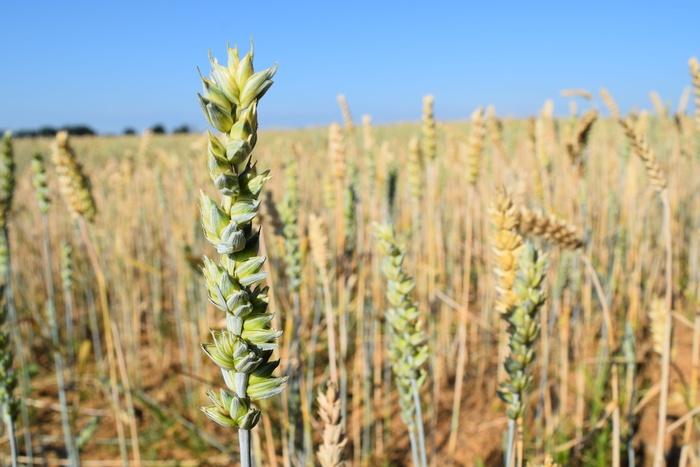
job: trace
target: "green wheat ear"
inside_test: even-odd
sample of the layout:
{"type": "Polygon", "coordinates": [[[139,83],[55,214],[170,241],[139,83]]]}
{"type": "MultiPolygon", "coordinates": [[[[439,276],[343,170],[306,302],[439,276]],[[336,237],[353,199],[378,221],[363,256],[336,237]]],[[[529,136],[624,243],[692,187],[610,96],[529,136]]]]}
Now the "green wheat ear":
{"type": "Polygon", "coordinates": [[[528,240],[519,258],[519,267],[514,285],[514,290],[516,297],[515,304],[508,310],[506,318],[509,323],[510,348],[511,352],[505,363],[506,370],[509,376],[509,380],[502,383],[499,395],[508,405],[507,416],[513,420],[517,420],[523,416],[525,409],[525,397],[532,384],[533,379],[531,371],[535,357],[535,344],[540,332],[539,312],[545,301],[546,296],[542,289],[541,285],[544,278],[546,263],[532,244],[528,240]]]}
{"type": "Polygon", "coordinates": [[[214,343],[202,343],[203,350],[221,369],[227,388],[207,393],[214,405],[201,408],[207,416],[223,426],[240,428],[242,465],[250,465],[249,431],[260,421],[260,410],[252,406],[252,401],[269,398],[283,391],[286,379],[272,376],[280,361],[269,361],[281,332],[271,328],[270,323],[274,315],[268,312],[268,288],[257,284],[268,275],[262,269],[266,258],[258,255],[259,231],[252,223],[258,212],[260,191],[269,178],[268,171],[260,172],[250,156],[257,142],[257,102],[271,85],[276,66],[256,73],[253,68],[253,50],[240,59],[236,47],[228,49],[228,66],[222,66],[210,55],[212,69],[210,79],[201,75],[204,91],[198,97],[206,118],[215,129],[224,133],[223,140],[208,132],[208,171],[222,198],[218,203],[201,192],[201,221],[205,236],[220,254],[218,263],[205,257],[203,270],[210,303],[226,314],[226,329],[212,332],[214,343]]]}
{"type": "Polygon", "coordinates": [[[386,313],[386,320],[390,324],[389,347],[389,357],[396,380],[402,419],[407,424],[414,458],[414,465],[427,465],[422,416],[422,404],[420,398],[420,390],[427,377],[424,366],[429,356],[427,338],[417,305],[413,302],[412,295],[415,284],[412,277],[407,273],[403,265],[406,249],[396,241],[394,230],[390,224],[378,224],[374,223],[374,237],[378,240],[380,248],[384,256],[381,266],[387,281],[386,296],[390,306],[386,313]]]}

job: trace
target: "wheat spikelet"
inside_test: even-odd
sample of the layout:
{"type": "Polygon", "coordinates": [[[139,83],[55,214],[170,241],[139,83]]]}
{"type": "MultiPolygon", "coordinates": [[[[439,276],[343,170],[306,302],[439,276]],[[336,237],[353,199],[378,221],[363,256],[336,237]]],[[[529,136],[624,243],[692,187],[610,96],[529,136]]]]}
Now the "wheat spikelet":
{"type": "Polygon", "coordinates": [[[495,152],[501,157],[505,157],[506,151],[502,135],[503,129],[501,120],[496,117],[495,112],[495,107],[491,105],[487,108],[486,117],[486,129],[490,140],[495,152]]]}
{"type": "Polygon", "coordinates": [[[547,216],[544,213],[532,211],[525,207],[521,207],[518,212],[518,222],[516,228],[521,235],[525,236],[531,234],[543,237],[547,241],[562,248],[574,250],[583,246],[583,240],[579,236],[575,228],[564,221],[552,215],[547,216]]]}
{"type": "Polygon", "coordinates": [[[659,355],[663,354],[664,339],[666,319],[666,310],[664,300],[660,298],[656,297],[652,301],[649,311],[650,331],[653,350],[659,355]]]}
{"type": "Polygon", "coordinates": [[[616,102],[612,96],[606,88],[602,88],[598,91],[604,103],[608,109],[610,113],[613,118],[618,119],[620,114],[619,113],[619,109],[616,102]]]}
{"type": "Polygon", "coordinates": [[[434,95],[426,95],[423,99],[422,128],[423,136],[423,154],[431,161],[435,159],[437,155],[436,126],[433,109],[434,103],[434,95]]]}
{"type": "Polygon", "coordinates": [[[333,166],[332,174],[335,180],[344,180],[346,172],[346,165],[345,146],[341,127],[337,122],[333,122],[329,128],[329,156],[333,166]]]}
{"type": "Polygon", "coordinates": [[[546,456],[543,462],[533,463],[535,462],[529,462],[527,463],[527,467],[559,467],[559,464],[555,463],[552,458],[551,456],[546,456]]]}
{"type": "Polygon", "coordinates": [[[322,467],[342,467],[348,465],[344,460],[344,452],[347,441],[342,424],[341,413],[341,402],[338,396],[338,391],[336,387],[332,382],[328,382],[325,394],[319,390],[317,398],[319,409],[318,413],[323,425],[322,443],[317,452],[319,462],[322,467]]]}
{"type": "Polygon", "coordinates": [[[33,174],[32,184],[35,190],[35,194],[41,214],[46,214],[48,213],[51,201],[49,195],[48,179],[44,160],[40,153],[35,153],[32,159],[31,166],[33,174]]]}
{"type": "Polygon", "coordinates": [[[0,417],[4,423],[6,428],[5,434],[9,439],[11,451],[14,458],[17,454],[17,442],[14,431],[14,423],[19,413],[20,402],[15,393],[18,383],[17,373],[13,367],[14,355],[13,343],[9,328],[13,325],[9,322],[6,301],[5,286],[0,288],[0,417]]]}
{"type": "MultiPolygon", "coordinates": [[[[140,160],[144,160],[144,158],[148,155],[153,137],[153,132],[149,129],[144,130],[140,139],[139,145],[137,153],[140,160]]],[[[205,141],[205,148],[206,146],[206,140],[205,141]]]]}
{"type": "Polygon", "coordinates": [[[71,213],[75,216],[83,216],[87,221],[92,222],[97,212],[89,180],[83,171],[82,165],[78,162],[74,152],[69,143],[69,134],[65,131],[61,131],[56,136],[56,145],[54,151],[53,158],[61,190],[68,203],[71,213]]]}
{"type": "Polygon", "coordinates": [[[418,139],[416,137],[412,137],[409,141],[409,156],[407,166],[410,189],[411,195],[414,200],[420,200],[422,195],[423,185],[424,167],[422,155],[418,139]]]}
{"type": "Polygon", "coordinates": [[[486,131],[483,110],[480,106],[471,114],[472,124],[472,129],[469,138],[469,143],[467,159],[467,164],[468,170],[467,175],[467,179],[473,186],[476,182],[480,171],[481,159],[483,149],[484,137],[486,131]]]}
{"type": "Polygon", "coordinates": [[[369,115],[362,115],[362,125],[363,145],[364,149],[368,154],[372,153],[375,147],[375,141],[372,129],[372,117],[369,115]]]}
{"type": "Polygon", "coordinates": [[[284,245],[284,253],[287,266],[287,274],[289,281],[289,288],[291,292],[298,292],[301,284],[302,276],[302,258],[301,241],[298,233],[299,225],[299,221],[298,217],[300,208],[298,176],[298,163],[296,157],[288,164],[285,174],[285,196],[279,207],[279,212],[282,224],[282,233],[285,240],[284,245]]]}
{"type": "Polygon", "coordinates": [[[642,136],[648,134],[649,124],[649,112],[645,109],[639,113],[634,122],[634,126],[635,132],[642,136]]]}
{"type": "Polygon", "coordinates": [[[326,173],[323,178],[322,183],[322,188],[323,200],[325,208],[329,210],[333,210],[335,206],[336,201],[335,190],[335,186],[332,174],[326,173]]]}
{"type": "Polygon", "coordinates": [[[517,210],[505,188],[499,188],[496,194],[496,198],[489,212],[494,230],[491,240],[492,249],[495,256],[495,263],[494,272],[496,276],[496,291],[495,308],[501,314],[505,314],[514,305],[516,296],[513,287],[517,270],[517,259],[523,247],[523,238],[515,231],[519,221],[519,214],[517,210]]]}
{"type": "Polygon", "coordinates": [[[427,371],[423,368],[429,357],[427,338],[420,312],[413,300],[413,293],[415,283],[404,267],[405,247],[397,242],[392,225],[375,223],[373,235],[378,242],[383,255],[381,266],[382,271],[387,280],[386,296],[389,306],[386,312],[386,319],[389,325],[389,355],[399,394],[399,402],[402,418],[408,427],[415,465],[418,458],[424,459],[422,465],[426,465],[424,431],[420,397],[420,391],[427,377],[427,371]]]}
{"type": "Polygon", "coordinates": [[[571,163],[577,166],[582,170],[583,168],[583,161],[581,157],[584,150],[587,145],[590,132],[592,127],[598,116],[598,112],[594,110],[589,110],[577,123],[573,134],[571,140],[566,143],[566,149],[571,161],[571,163]]]}
{"type": "Polygon", "coordinates": [[[666,184],[666,179],[660,168],[660,164],[649,147],[645,139],[629,119],[620,119],[619,121],[629,141],[633,151],[641,159],[645,166],[647,174],[654,189],[658,192],[664,191],[666,184]]]}
{"type": "Polygon", "coordinates": [[[578,114],[578,105],[576,101],[572,100],[573,101],[569,101],[569,113],[571,118],[577,118],[578,114]]]}
{"type": "Polygon", "coordinates": [[[14,173],[15,169],[14,153],[12,143],[12,133],[8,129],[4,134],[2,141],[2,146],[0,149],[0,225],[5,228],[7,221],[7,214],[9,213],[14,193],[15,183],[14,173]]]}
{"type": "Polygon", "coordinates": [[[659,117],[666,118],[667,114],[666,113],[666,109],[660,96],[656,91],[650,91],[650,99],[659,117]]]}
{"type": "Polygon", "coordinates": [[[210,55],[211,72],[209,79],[200,74],[204,91],[198,97],[203,112],[210,126],[225,134],[222,141],[208,130],[207,171],[221,196],[220,204],[200,191],[201,224],[206,238],[217,251],[219,263],[205,257],[203,271],[209,300],[226,318],[226,329],[211,331],[214,342],[200,344],[208,357],[220,368],[226,387],[217,392],[210,390],[207,394],[214,405],[199,408],[211,419],[222,426],[239,428],[241,466],[248,467],[252,465],[251,431],[261,419],[261,411],[253,403],[280,394],[288,377],[274,377],[273,373],[279,364],[279,360],[271,360],[273,352],[278,346],[277,339],[283,333],[270,326],[275,314],[268,311],[269,301],[268,288],[259,283],[268,275],[263,269],[267,257],[259,255],[260,229],[253,225],[260,206],[259,196],[269,177],[269,170],[259,171],[252,159],[257,140],[258,119],[257,110],[258,101],[273,83],[276,66],[254,73],[252,43],[250,52],[240,59],[237,47],[227,49],[229,62],[225,67],[210,55]]]}
{"type": "Polygon", "coordinates": [[[695,115],[696,127],[698,132],[700,132],[700,63],[696,57],[692,57],[689,61],[690,72],[694,95],[695,115]]]}
{"type": "Polygon", "coordinates": [[[581,98],[590,102],[594,101],[592,93],[585,89],[565,89],[560,91],[561,97],[568,98],[581,98]]]}
{"type": "Polygon", "coordinates": [[[542,256],[528,240],[518,260],[518,271],[516,276],[514,289],[516,293],[515,301],[509,309],[505,317],[509,324],[509,339],[510,354],[505,364],[510,380],[502,383],[499,395],[509,406],[507,416],[514,420],[521,419],[525,408],[525,394],[533,382],[531,371],[534,361],[535,342],[539,336],[539,325],[538,314],[545,300],[545,295],[541,286],[544,276],[546,264],[542,256]]]}
{"type": "Polygon", "coordinates": [[[352,133],[354,130],[354,125],[352,117],[348,103],[345,95],[341,94],[337,96],[337,100],[340,107],[345,125],[348,131],[352,133]]]}
{"type": "Polygon", "coordinates": [[[328,268],[330,256],[328,246],[328,237],[325,228],[325,224],[322,218],[315,215],[316,214],[311,214],[309,218],[308,235],[309,243],[314,264],[322,277],[328,274],[327,270],[328,268]]]}
{"type": "MultiPolygon", "coordinates": [[[[651,302],[651,305],[649,309],[649,331],[651,338],[653,351],[661,357],[663,354],[664,343],[667,318],[669,311],[666,306],[664,299],[659,297],[654,297],[651,302]]],[[[671,341],[671,358],[675,360],[676,348],[673,344],[673,338],[671,341]]]]}
{"type": "Polygon", "coordinates": [[[693,88],[689,86],[685,86],[680,96],[678,105],[676,115],[683,115],[686,113],[689,102],[690,96],[693,90],[693,88]]]}

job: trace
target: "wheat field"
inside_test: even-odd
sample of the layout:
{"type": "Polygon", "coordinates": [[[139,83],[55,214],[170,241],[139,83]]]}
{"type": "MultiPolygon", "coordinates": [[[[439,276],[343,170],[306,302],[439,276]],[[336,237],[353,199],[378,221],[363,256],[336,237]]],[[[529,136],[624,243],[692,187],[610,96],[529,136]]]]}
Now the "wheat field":
{"type": "MultiPolygon", "coordinates": [[[[272,358],[281,360],[274,374],[288,376],[283,393],[257,403],[261,420],[251,432],[254,465],[520,465],[699,465],[698,375],[700,356],[700,113],[688,114],[685,103],[669,107],[653,92],[651,109],[620,116],[610,93],[568,90],[571,106],[568,117],[555,117],[549,101],[535,118],[500,118],[496,108],[477,108],[465,122],[447,122],[432,114],[432,98],[423,100],[423,123],[373,126],[368,115],[354,121],[347,100],[340,98],[339,122],[327,128],[258,132],[254,156],[260,170],[271,170],[253,226],[260,227],[259,253],[265,256],[271,328],[283,330],[272,358]],[[416,383],[417,405],[400,390],[402,382],[416,383]],[[378,235],[374,224],[390,225],[378,235]]],[[[70,138],[68,143],[94,199],[94,217],[85,194],[66,195],[62,185],[69,176],[55,138],[13,140],[14,167],[5,217],[7,272],[4,293],[19,404],[14,419],[18,464],[106,466],[237,465],[239,448],[234,431],[213,423],[197,408],[207,404],[206,390],[223,385],[221,374],[200,347],[211,340],[210,330],[227,327],[226,319],[207,299],[202,257],[217,255],[202,233],[200,189],[213,198],[218,196],[207,171],[207,135],[154,135],[147,132],[140,136],[70,138]],[[45,191],[38,189],[36,152],[46,161],[45,191]]],[[[12,466],[9,432],[0,437],[0,463],[12,466]]],[[[696,108],[700,99],[700,71],[695,70],[696,108]]],[[[256,111],[264,121],[265,100],[256,111]]]]}

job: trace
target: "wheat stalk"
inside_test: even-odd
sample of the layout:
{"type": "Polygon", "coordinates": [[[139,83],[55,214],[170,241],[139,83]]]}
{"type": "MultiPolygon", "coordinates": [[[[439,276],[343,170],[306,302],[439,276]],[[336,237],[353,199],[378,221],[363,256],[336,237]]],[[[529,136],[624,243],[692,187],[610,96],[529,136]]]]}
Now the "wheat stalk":
{"type": "MultiPolygon", "coordinates": [[[[62,425],[67,456],[70,465],[75,467],[79,466],[79,461],[71,430],[63,371],[63,356],[60,351],[59,329],[55,304],[55,290],[51,262],[52,255],[48,215],[50,203],[46,172],[43,159],[40,154],[34,154],[32,162],[33,184],[38,205],[41,212],[43,231],[44,273],[45,277],[47,294],[47,301],[45,305],[47,311],[50,330],[50,338],[53,349],[54,364],[56,373],[62,425]]],[[[67,346],[72,347],[73,343],[69,341],[67,346]]]]}

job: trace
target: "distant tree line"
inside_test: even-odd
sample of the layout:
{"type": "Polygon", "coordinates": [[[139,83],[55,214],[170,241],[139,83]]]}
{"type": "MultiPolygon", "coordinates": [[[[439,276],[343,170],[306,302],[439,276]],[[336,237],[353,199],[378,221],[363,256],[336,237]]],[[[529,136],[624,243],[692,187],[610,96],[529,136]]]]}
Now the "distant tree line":
{"type": "MultiPolygon", "coordinates": [[[[54,137],[60,131],[67,131],[70,135],[79,136],[89,136],[98,134],[94,129],[87,125],[79,124],[77,125],[66,125],[58,128],[50,126],[43,126],[36,129],[25,129],[13,130],[13,137],[19,138],[54,137]]],[[[190,126],[184,124],[173,129],[172,134],[187,134],[191,132],[190,126]]],[[[165,126],[161,124],[156,124],[149,129],[155,134],[167,134],[165,126]]],[[[132,127],[127,127],[123,132],[124,135],[136,135],[137,131],[132,127]]],[[[0,129],[0,135],[4,133],[4,129],[0,129]]]]}
{"type": "MultiPolygon", "coordinates": [[[[157,124],[150,127],[150,131],[154,134],[167,134],[167,131],[164,125],[160,124],[157,124]]],[[[191,132],[191,130],[189,126],[185,124],[177,127],[172,130],[172,134],[187,134],[191,132]]],[[[129,127],[124,130],[123,135],[132,135],[136,134],[136,129],[129,127]]]]}
{"type": "Polygon", "coordinates": [[[48,126],[44,126],[37,129],[21,129],[13,131],[13,137],[18,138],[51,137],[53,137],[60,131],[67,131],[70,135],[83,136],[95,135],[98,133],[93,129],[86,125],[78,124],[80,125],[68,125],[58,128],[48,126]]]}

